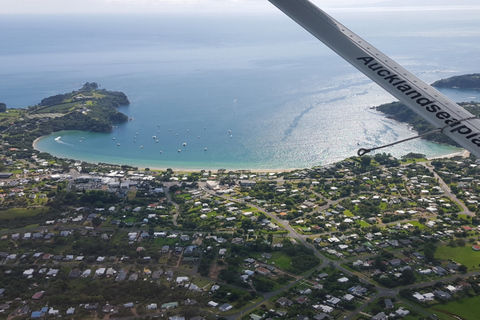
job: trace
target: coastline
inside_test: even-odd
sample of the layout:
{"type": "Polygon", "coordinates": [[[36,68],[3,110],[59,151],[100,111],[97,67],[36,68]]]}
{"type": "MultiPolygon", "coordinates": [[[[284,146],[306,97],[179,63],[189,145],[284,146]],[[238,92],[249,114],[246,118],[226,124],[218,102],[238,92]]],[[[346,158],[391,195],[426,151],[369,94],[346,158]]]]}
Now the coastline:
{"type": "MultiPolygon", "coordinates": [[[[204,168],[200,168],[196,169],[171,166],[147,166],[149,165],[138,166],[134,164],[120,163],[115,163],[105,162],[114,165],[129,165],[137,168],[143,170],[148,167],[152,171],[164,171],[170,169],[177,173],[186,172],[184,173],[198,172],[203,170],[208,171],[216,172],[219,168],[214,169],[204,168]]],[[[225,171],[242,171],[256,173],[282,173],[289,172],[297,170],[301,170],[305,168],[290,168],[270,169],[248,168],[230,168],[225,171]]],[[[469,152],[464,149],[457,152],[449,153],[444,155],[433,157],[427,157],[427,160],[431,161],[430,160],[446,158],[450,158],[458,156],[465,157],[469,157],[469,152]]],[[[35,139],[32,144],[33,149],[40,152],[47,152],[45,151],[41,151],[38,147],[38,142],[46,136],[42,136],[35,139]]],[[[84,160],[66,157],[59,157],[69,159],[77,161],[83,161],[94,164],[100,162],[94,161],[84,160]]],[[[58,157],[58,156],[53,155],[53,156],[58,157]]]]}
{"type": "Polygon", "coordinates": [[[37,151],[41,152],[43,151],[41,151],[37,148],[37,144],[39,140],[43,138],[43,136],[37,138],[33,141],[32,145],[33,149],[37,151]]]}
{"type": "MultiPolygon", "coordinates": [[[[203,170],[208,171],[217,171],[218,168],[214,169],[210,169],[206,168],[200,169],[185,168],[168,166],[169,167],[142,166],[138,166],[130,163],[131,166],[138,167],[138,169],[143,169],[148,168],[152,171],[164,171],[171,168],[175,172],[187,172],[189,173],[194,172],[198,172],[203,170]]],[[[255,173],[279,173],[290,172],[296,170],[300,170],[303,168],[269,169],[262,169],[240,168],[230,168],[225,171],[247,171],[255,173]]],[[[37,146],[38,142],[46,136],[42,136],[35,139],[32,144],[33,149],[40,152],[46,152],[40,150],[37,146]]],[[[77,159],[65,157],[60,157],[52,155],[59,158],[65,158],[77,161],[83,161],[89,163],[99,163],[99,162],[84,160],[77,159]]],[[[121,163],[109,163],[115,165],[125,165],[125,163],[119,164],[121,163]]]]}

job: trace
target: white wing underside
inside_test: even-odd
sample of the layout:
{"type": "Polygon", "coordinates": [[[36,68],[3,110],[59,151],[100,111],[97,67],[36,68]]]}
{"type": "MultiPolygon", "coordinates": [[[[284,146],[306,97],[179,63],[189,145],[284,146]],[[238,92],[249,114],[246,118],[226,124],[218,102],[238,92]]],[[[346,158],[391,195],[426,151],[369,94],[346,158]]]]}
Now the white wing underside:
{"type": "Polygon", "coordinates": [[[480,158],[480,120],[451,100],[421,80],[323,11],[307,0],[268,0],[274,5],[360,71],[410,108],[431,124],[437,128],[443,128],[442,132],[453,140],[476,156],[480,158]]]}

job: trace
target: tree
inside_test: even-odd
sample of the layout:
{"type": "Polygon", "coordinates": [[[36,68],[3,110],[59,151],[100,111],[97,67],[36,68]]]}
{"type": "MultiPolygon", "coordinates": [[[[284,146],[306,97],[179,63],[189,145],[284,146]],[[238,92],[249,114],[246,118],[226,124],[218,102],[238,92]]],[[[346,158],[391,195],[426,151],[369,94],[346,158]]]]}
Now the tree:
{"type": "Polygon", "coordinates": [[[431,242],[429,242],[425,244],[424,249],[424,253],[425,257],[428,261],[432,261],[436,258],[434,257],[437,247],[431,242]]]}
{"type": "Polygon", "coordinates": [[[414,273],[412,269],[404,269],[402,273],[402,281],[404,285],[406,285],[411,284],[415,282],[415,277],[414,273]]]}

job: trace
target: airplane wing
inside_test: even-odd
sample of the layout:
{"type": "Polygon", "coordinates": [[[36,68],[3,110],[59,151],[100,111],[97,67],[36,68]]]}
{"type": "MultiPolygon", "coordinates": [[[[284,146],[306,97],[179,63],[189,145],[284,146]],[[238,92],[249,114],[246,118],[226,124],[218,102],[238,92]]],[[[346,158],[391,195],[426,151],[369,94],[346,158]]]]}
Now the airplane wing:
{"type": "Polygon", "coordinates": [[[480,158],[480,120],[451,100],[418,78],[370,44],[313,4],[307,0],[268,0],[273,4],[352,65],[418,114],[453,140],[476,156],[480,158]]]}

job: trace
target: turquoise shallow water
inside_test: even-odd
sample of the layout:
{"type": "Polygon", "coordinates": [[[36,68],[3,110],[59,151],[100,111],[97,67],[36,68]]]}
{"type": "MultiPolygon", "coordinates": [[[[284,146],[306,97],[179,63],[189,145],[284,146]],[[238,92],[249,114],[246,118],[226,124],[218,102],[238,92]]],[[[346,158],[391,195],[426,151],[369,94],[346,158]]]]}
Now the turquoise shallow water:
{"type": "MultiPolygon", "coordinates": [[[[372,147],[403,139],[415,134],[407,126],[388,119],[370,107],[392,101],[391,97],[284,16],[246,16],[107,16],[97,17],[21,16],[0,18],[0,42],[12,44],[0,47],[0,78],[9,80],[0,86],[0,99],[10,107],[23,107],[36,104],[44,97],[78,89],[82,83],[93,80],[106,89],[124,91],[132,102],[120,110],[135,120],[117,126],[112,133],[60,132],[41,139],[36,145],[38,149],[59,156],[94,162],[105,162],[157,168],[202,169],[283,169],[311,167],[335,162],[356,154],[358,147],[372,147]]],[[[476,72],[480,61],[480,23],[475,12],[445,13],[441,12],[364,13],[360,15],[338,14],[337,18],[428,82],[454,75],[476,72]]],[[[415,151],[433,157],[459,151],[454,148],[418,140],[383,150],[397,157],[415,151]]],[[[456,101],[478,100],[478,91],[442,90],[446,95],[456,101]]]]}

